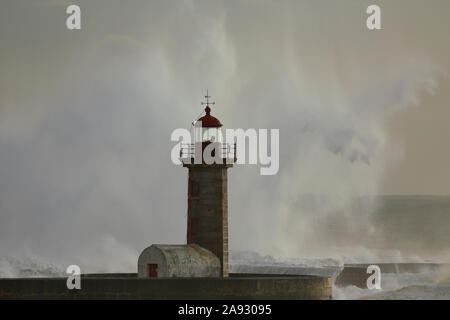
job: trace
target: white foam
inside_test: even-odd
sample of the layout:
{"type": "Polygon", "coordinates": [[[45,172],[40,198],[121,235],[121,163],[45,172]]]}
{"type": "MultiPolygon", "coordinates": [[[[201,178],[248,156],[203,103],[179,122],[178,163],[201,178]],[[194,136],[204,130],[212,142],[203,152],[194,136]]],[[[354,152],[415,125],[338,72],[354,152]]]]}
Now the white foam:
{"type": "Polygon", "coordinates": [[[388,299],[403,300],[432,299],[446,300],[450,299],[450,279],[443,280],[439,279],[439,272],[424,272],[420,273],[409,273],[387,274],[382,274],[381,284],[382,290],[372,290],[359,288],[354,286],[338,287],[333,287],[333,299],[380,299],[384,300],[388,299]]]}
{"type": "Polygon", "coordinates": [[[23,278],[46,277],[57,277],[66,276],[64,269],[56,265],[33,258],[25,258],[21,259],[12,257],[7,257],[5,258],[0,258],[0,278],[23,278]]]}

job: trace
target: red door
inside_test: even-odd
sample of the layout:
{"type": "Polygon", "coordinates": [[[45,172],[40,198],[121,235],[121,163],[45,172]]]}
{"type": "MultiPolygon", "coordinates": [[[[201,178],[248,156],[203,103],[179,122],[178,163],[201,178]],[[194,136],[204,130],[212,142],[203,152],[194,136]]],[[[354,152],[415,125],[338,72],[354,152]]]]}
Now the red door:
{"type": "Polygon", "coordinates": [[[158,265],[156,264],[148,264],[148,276],[151,278],[157,278],[158,274],[157,271],[158,265]]]}

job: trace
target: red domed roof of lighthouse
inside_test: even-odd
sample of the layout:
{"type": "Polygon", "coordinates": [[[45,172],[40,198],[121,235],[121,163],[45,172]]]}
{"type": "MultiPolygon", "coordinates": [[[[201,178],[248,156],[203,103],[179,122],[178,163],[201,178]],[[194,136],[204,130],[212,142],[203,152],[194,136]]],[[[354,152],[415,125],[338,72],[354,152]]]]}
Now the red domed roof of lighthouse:
{"type": "Polygon", "coordinates": [[[202,127],[211,128],[217,128],[222,127],[222,125],[220,121],[216,118],[210,115],[211,109],[209,106],[206,106],[205,110],[206,114],[205,116],[199,118],[197,121],[201,121],[202,123],[202,127]]]}

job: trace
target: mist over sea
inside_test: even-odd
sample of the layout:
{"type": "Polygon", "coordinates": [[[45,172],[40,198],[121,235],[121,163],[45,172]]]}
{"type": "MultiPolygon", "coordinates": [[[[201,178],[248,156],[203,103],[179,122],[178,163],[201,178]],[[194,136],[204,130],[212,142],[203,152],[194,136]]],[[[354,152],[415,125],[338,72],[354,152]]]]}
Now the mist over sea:
{"type": "Polygon", "coordinates": [[[370,197],[359,197],[344,205],[336,205],[339,199],[323,196],[311,196],[300,196],[293,205],[292,213],[289,217],[289,221],[292,226],[305,224],[305,229],[311,229],[311,234],[302,238],[308,241],[307,247],[311,248],[312,253],[302,247],[310,256],[328,257],[341,260],[345,263],[395,262],[450,262],[450,196],[414,195],[389,195],[370,197]]]}

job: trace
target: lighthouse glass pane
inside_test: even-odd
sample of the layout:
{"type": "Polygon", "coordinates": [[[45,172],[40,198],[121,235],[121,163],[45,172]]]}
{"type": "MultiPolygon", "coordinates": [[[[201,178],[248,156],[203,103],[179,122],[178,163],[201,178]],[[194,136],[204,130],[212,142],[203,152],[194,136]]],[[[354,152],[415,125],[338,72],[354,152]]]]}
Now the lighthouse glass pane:
{"type": "Polygon", "coordinates": [[[192,137],[192,142],[195,143],[204,141],[203,140],[203,128],[200,126],[196,124],[197,125],[193,126],[192,127],[191,133],[193,138],[192,137]]]}
{"type": "Polygon", "coordinates": [[[222,141],[222,137],[221,128],[202,128],[202,133],[203,141],[221,142],[222,141]]]}

